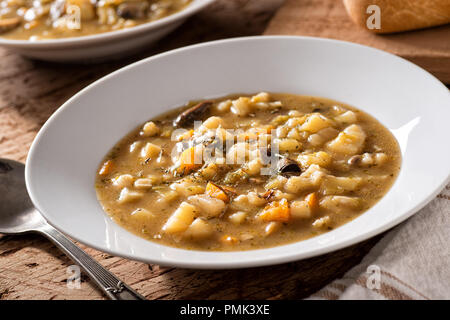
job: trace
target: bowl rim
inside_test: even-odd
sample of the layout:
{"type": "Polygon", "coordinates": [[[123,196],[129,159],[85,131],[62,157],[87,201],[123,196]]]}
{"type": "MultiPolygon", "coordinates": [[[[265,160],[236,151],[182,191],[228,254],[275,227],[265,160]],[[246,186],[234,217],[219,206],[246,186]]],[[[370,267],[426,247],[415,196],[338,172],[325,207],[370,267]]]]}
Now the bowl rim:
{"type": "Polygon", "coordinates": [[[187,7],[175,13],[157,20],[146,22],[133,27],[109,31],[101,33],[81,36],[39,40],[35,41],[27,40],[8,39],[0,36],[0,46],[9,46],[39,49],[40,48],[44,49],[80,45],[93,43],[98,41],[102,42],[116,40],[128,36],[132,36],[137,33],[150,32],[155,29],[159,29],[171,24],[175,23],[180,20],[186,19],[216,1],[217,0],[193,0],[187,7]]]}
{"type": "MultiPolygon", "coordinates": [[[[84,240],[71,232],[64,230],[64,232],[72,238],[93,248],[103,252],[133,260],[137,260],[165,266],[175,266],[184,268],[207,269],[231,269],[256,267],[286,263],[305,259],[342,249],[371,238],[401,223],[416,213],[434,199],[450,181],[450,169],[446,176],[442,175],[441,182],[438,187],[420,202],[394,219],[384,222],[375,228],[369,231],[339,242],[309,251],[297,253],[290,252],[271,257],[261,256],[244,261],[209,262],[197,261],[181,261],[176,258],[166,258],[162,260],[157,257],[145,258],[133,256],[133,254],[121,252],[117,250],[103,247],[94,243],[84,240]]],[[[31,183],[31,168],[30,164],[46,129],[58,116],[65,109],[76,99],[101,83],[130,69],[160,58],[199,48],[224,44],[231,42],[260,41],[283,39],[290,40],[304,40],[336,43],[356,47],[362,47],[391,57],[409,65],[410,67],[418,70],[438,86],[448,90],[444,84],[429,72],[409,61],[403,58],[379,49],[351,42],[333,39],[303,36],[260,36],[240,37],[206,42],[183,47],[165,52],[146,58],[123,67],[93,82],[70,98],[55,111],[44,124],[36,136],[30,148],[26,162],[25,174],[27,189],[33,202],[39,210],[39,200],[35,197],[31,183]]],[[[293,245],[298,242],[294,242],[274,247],[249,250],[254,252],[293,245]]],[[[219,254],[228,253],[247,252],[249,251],[211,252],[205,252],[219,254]]],[[[196,250],[188,250],[194,252],[204,252],[196,250]]],[[[187,250],[177,248],[170,247],[177,250],[187,250]]],[[[391,189],[399,181],[397,179],[391,189]]],[[[399,175],[403,171],[401,167],[399,175]]]]}

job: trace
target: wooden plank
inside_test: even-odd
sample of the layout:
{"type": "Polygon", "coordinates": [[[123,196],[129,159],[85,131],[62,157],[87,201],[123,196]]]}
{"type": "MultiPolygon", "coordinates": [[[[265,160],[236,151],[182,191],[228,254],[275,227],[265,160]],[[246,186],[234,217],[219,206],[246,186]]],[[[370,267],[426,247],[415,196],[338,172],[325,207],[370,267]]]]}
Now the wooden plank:
{"type": "Polygon", "coordinates": [[[385,50],[405,58],[419,65],[433,74],[445,83],[450,84],[450,25],[402,33],[387,35],[377,35],[370,32],[353,24],[346,12],[342,1],[336,0],[288,0],[271,21],[265,32],[266,35],[298,35],[323,37],[354,42],[385,50]]]}
{"type": "MultiPolygon", "coordinates": [[[[302,261],[268,267],[234,270],[194,270],[174,268],[163,268],[156,265],[150,265],[116,257],[82,246],[89,254],[148,299],[297,299],[305,297],[316,291],[337,277],[342,276],[349,268],[358,263],[370,249],[380,238],[380,236],[357,245],[329,254],[302,261]]],[[[85,275],[82,279],[80,289],[68,289],[66,281],[69,275],[67,267],[72,265],[71,261],[54,246],[39,236],[27,235],[25,236],[4,236],[0,238],[0,299],[80,299],[84,300],[105,298],[85,275]]]]}
{"type": "MultiPolygon", "coordinates": [[[[100,77],[124,65],[155,53],[194,43],[228,37],[258,34],[263,32],[269,19],[283,0],[219,0],[214,5],[190,20],[170,36],[139,55],[120,61],[87,66],[54,64],[27,60],[0,48],[0,156],[25,162],[28,149],[38,130],[57,107],[78,91],[100,77]]],[[[270,267],[227,271],[201,271],[173,268],[163,268],[108,255],[82,245],[82,247],[98,261],[149,299],[280,299],[285,298],[296,299],[308,296],[358,263],[373,245],[378,241],[379,237],[352,247],[309,260],[270,267]]],[[[20,236],[0,236],[0,299],[99,299],[104,298],[88,278],[83,275],[80,289],[67,289],[66,282],[68,277],[67,268],[73,263],[48,241],[37,235],[20,236]]]]}

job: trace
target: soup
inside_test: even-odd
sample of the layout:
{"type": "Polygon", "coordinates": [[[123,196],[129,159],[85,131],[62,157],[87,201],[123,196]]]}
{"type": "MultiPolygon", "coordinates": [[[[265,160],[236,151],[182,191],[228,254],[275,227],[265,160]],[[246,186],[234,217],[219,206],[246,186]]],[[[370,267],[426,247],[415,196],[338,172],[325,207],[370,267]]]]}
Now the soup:
{"type": "Polygon", "coordinates": [[[397,142],[388,129],[371,116],[353,107],[324,98],[263,92],[255,95],[236,95],[214,100],[193,102],[182,108],[160,116],[147,122],[129,134],[112,149],[99,167],[95,183],[98,199],[106,212],[120,225],[143,238],[166,245],[189,249],[227,251],[265,248],[307,239],[332,230],[352,220],[371,207],[388,191],[398,175],[401,159],[397,142]]]}
{"type": "Polygon", "coordinates": [[[23,40],[32,40],[74,37],[96,34],[131,27],[165,17],[181,10],[187,6],[192,0],[0,0],[0,35],[5,38],[23,40]]]}

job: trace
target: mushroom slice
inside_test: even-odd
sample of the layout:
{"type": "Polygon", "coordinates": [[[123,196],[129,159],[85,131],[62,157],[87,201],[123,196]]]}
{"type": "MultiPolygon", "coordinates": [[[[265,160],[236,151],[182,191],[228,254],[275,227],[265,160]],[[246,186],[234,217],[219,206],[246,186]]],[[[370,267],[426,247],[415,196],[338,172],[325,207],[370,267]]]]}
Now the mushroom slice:
{"type": "Polygon", "coordinates": [[[209,101],[205,101],[198,104],[188,109],[182,113],[175,119],[174,123],[173,123],[175,127],[179,127],[191,124],[196,120],[206,113],[209,110],[213,103],[209,101]]]}
{"type": "Polygon", "coordinates": [[[301,173],[301,169],[298,163],[295,161],[288,158],[281,158],[277,163],[277,169],[279,173],[301,173]]]}

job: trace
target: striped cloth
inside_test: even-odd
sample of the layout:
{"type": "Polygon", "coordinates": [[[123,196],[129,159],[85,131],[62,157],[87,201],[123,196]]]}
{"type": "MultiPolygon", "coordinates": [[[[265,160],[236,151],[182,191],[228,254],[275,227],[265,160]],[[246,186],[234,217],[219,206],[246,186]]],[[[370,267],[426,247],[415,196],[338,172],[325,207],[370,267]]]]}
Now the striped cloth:
{"type": "Polygon", "coordinates": [[[343,277],[332,282],[307,299],[379,299],[406,300],[417,299],[421,300],[436,299],[450,299],[450,183],[435,199],[419,212],[405,222],[391,230],[365,257],[360,264],[348,271],[343,277]]]}

